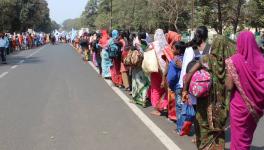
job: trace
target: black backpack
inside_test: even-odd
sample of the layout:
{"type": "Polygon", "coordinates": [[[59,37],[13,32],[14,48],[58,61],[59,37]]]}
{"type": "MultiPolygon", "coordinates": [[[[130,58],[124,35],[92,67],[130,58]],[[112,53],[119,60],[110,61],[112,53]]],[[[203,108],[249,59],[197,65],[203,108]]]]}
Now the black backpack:
{"type": "Polygon", "coordinates": [[[211,49],[211,45],[209,44],[207,44],[202,54],[200,54],[199,50],[195,49],[193,50],[195,55],[194,59],[190,62],[187,66],[186,72],[188,73],[192,68],[200,59],[202,56],[209,54],[211,49]]]}

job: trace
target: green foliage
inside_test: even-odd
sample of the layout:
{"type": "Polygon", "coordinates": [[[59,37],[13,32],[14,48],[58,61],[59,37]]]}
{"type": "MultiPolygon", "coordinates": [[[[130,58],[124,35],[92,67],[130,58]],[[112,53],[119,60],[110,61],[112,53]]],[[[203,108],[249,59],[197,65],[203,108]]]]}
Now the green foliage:
{"type": "Polygon", "coordinates": [[[246,23],[250,26],[256,28],[264,28],[264,0],[251,0],[248,4],[248,9],[247,13],[248,11],[246,18],[246,23]]]}
{"type": "Polygon", "coordinates": [[[82,21],[81,18],[78,18],[74,19],[68,19],[63,22],[63,29],[67,31],[69,31],[73,28],[76,29],[80,29],[82,27],[82,23],[81,25],[82,21]]]}
{"type": "Polygon", "coordinates": [[[49,14],[49,9],[46,0],[1,0],[0,3],[0,30],[2,30],[6,32],[25,31],[29,28],[39,31],[50,32],[52,29],[52,25],[49,14]]]}
{"type": "Polygon", "coordinates": [[[92,30],[105,28],[106,29],[111,29],[111,14],[112,16],[112,28],[134,31],[143,31],[154,32],[155,29],[160,28],[167,30],[176,30],[185,31],[188,29],[192,28],[192,23],[193,21],[194,28],[201,25],[205,25],[215,29],[218,33],[231,34],[231,29],[233,33],[241,30],[245,27],[245,23],[252,27],[259,28],[264,27],[264,0],[88,0],[88,1],[84,11],[79,19],[74,21],[78,21],[77,26],[89,27],[92,30]],[[193,10],[194,14],[192,19],[192,3],[194,3],[193,10]],[[111,5],[111,1],[112,1],[112,8],[111,5]]]}
{"type": "MultiPolygon", "coordinates": [[[[83,26],[87,26],[93,29],[99,29],[103,28],[110,29],[111,27],[111,9],[112,11],[112,28],[116,28],[125,30],[129,30],[152,31],[157,28],[162,28],[174,30],[178,28],[183,30],[187,29],[190,18],[188,11],[189,7],[185,7],[181,4],[187,4],[187,2],[181,2],[177,10],[171,13],[163,8],[168,8],[171,9],[170,4],[178,4],[174,2],[176,0],[161,0],[163,1],[155,0],[112,0],[112,10],[111,7],[111,0],[89,0],[83,13],[81,17],[83,26]],[[168,14],[172,18],[167,19],[168,14]],[[160,5],[164,6],[161,9],[160,5]]],[[[178,3],[182,0],[177,0],[178,3]]]]}

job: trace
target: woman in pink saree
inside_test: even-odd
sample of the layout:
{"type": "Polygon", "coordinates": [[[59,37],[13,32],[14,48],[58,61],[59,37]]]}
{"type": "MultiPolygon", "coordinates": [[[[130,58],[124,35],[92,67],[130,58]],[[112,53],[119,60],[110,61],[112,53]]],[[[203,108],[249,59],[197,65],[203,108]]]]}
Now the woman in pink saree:
{"type": "Polygon", "coordinates": [[[264,58],[261,53],[257,45],[254,34],[248,31],[244,31],[246,32],[241,32],[237,40],[237,53],[230,58],[226,60],[227,67],[228,71],[228,77],[226,83],[228,89],[231,90],[233,89],[231,98],[230,113],[231,135],[231,150],[249,150],[252,142],[253,136],[259,120],[263,116],[264,102],[264,68],[263,66],[264,62],[264,58]]]}

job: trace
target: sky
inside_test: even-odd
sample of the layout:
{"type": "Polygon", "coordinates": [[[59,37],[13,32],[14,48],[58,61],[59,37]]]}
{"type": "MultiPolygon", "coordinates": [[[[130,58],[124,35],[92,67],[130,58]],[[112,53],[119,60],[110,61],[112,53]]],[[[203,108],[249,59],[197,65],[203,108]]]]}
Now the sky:
{"type": "Polygon", "coordinates": [[[73,19],[79,17],[82,13],[88,0],[47,0],[47,1],[49,5],[51,19],[56,21],[57,23],[62,24],[64,20],[72,18],[70,19],[73,19]]]}

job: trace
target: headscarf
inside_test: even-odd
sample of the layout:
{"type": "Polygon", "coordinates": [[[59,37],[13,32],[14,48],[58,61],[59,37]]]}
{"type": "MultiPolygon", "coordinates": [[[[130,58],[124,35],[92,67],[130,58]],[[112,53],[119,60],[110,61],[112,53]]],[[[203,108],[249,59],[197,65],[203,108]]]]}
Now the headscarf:
{"type": "Polygon", "coordinates": [[[112,33],[112,37],[109,41],[109,45],[115,45],[115,40],[118,38],[119,34],[117,30],[113,30],[112,33]]]}
{"type": "Polygon", "coordinates": [[[147,32],[146,34],[146,41],[148,44],[151,43],[151,38],[147,32]]]}
{"type": "Polygon", "coordinates": [[[212,108],[208,110],[209,125],[211,129],[216,130],[222,130],[225,126],[228,115],[229,103],[225,101],[229,95],[228,91],[226,90],[225,83],[226,78],[227,74],[225,60],[233,55],[235,51],[235,42],[222,35],[216,35],[213,40],[212,46],[211,49],[211,54],[203,56],[200,61],[201,61],[202,66],[210,73],[211,77],[211,84],[209,96],[209,107],[212,108]]]}
{"type": "Polygon", "coordinates": [[[160,65],[162,71],[164,74],[165,66],[166,66],[166,62],[162,59],[163,51],[168,44],[166,40],[165,34],[164,33],[162,29],[157,29],[154,36],[154,41],[151,46],[153,46],[152,49],[153,47],[155,51],[160,65]]]}
{"type": "Polygon", "coordinates": [[[169,31],[167,35],[167,41],[170,46],[172,46],[173,43],[179,41],[181,41],[181,35],[175,32],[171,31],[169,31]]]}
{"type": "Polygon", "coordinates": [[[118,38],[119,34],[117,30],[113,30],[112,33],[112,38],[114,39],[118,38]]]}
{"type": "Polygon", "coordinates": [[[99,45],[103,48],[107,47],[109,38],[109,36],[107,32],[107,30],[101,30],[102,37],[101,38],[99,41],[99,45]]]}
{"type": "Polygon", "coordinates": [[[171,50],[173,45],[173,43],[174,43],[181,40],[181,35],[175,32],[171,31],[170,30],[167,34],[167,41],[169,45],[167,45],[163,52],[164,52],[164,53],[163,59],[168,59],[166,60],[171,61],[174,57],[174,55],[171,50]]]}
{"type": "Polygon", "coordinates": [[[249,100],[255,105],[253,106],[260,115],[261,116],[263,115],[264,103],[264,68],[263,66],[264,62],[264,58],[260,51],[254,36],[253,33],[249,32],[250,31],[246,31],[240,33],[237,40],[237,54],[236,54],[231,58],[234,65],[237,71],[238,75],[240,79],[241,86],[249,100]]]}

